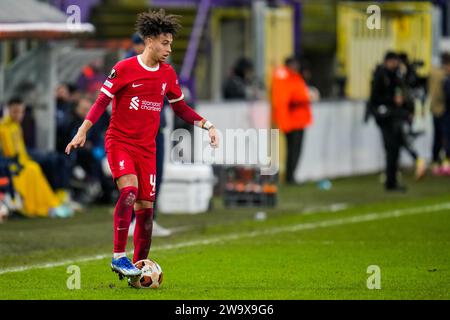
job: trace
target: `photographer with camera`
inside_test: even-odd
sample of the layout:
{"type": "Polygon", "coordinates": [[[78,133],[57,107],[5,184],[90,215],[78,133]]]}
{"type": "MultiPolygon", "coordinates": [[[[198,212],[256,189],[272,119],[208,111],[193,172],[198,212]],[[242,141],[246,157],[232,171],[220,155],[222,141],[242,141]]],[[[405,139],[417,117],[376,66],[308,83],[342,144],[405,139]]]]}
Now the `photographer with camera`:
{"type": "Polygon", "coordinates": [[[406,97],[405,84],[399,72],[400,62],[399,56],[394,52],[388,51],[385,56],[383,64],[377,67],[373,75],[371,86],[371,93],[369,103],[370,112],[374,116],[382,135],[385,151],[385,158],[386,162],[385,171],[386,176],[385,187],[385,191],[396,191],[405,192],[406,188],[398,183],[397,176],[400,149],[403,144],[403,128],[404,122],[408,115],[406,97]]]}

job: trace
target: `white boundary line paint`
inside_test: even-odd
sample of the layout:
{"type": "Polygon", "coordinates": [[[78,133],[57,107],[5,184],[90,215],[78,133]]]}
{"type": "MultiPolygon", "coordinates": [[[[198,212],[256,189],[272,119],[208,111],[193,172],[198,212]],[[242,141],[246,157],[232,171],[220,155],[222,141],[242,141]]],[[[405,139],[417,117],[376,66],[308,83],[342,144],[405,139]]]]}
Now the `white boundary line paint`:
{"type": "Polygon", "coordinates": [[[349,204],[345,203],[333,203],[333,204],[325,206],[312,207],[308,207],[301,211],[301,214],[305,215],[309,215],[318,213],[329,212],[336,212],[346,210],[350,208],[351,207],[349,204]]]}
{"type": "MultiPolygon", "coordinates": [[[[214,237],[207,239],[194,240],[175,244],[164,245],[152,248],[152,251],[172,250],[187,247],[207,245],[246,238],[251,238],[263,235],[272,235],[287,232],[293,232],[345,225],[356,223],[373,221],[404,216],[428,213],[446,210],[450,210],[450,202],[435,205],[417,207],[381,212],[376,212],[360,215],[314,222],[304,223],[249,232],[230,234],[214,237]]],[[[110,258],[111,254],[105,254],[85,257],[48,263],[17,267],[7,268],[0,271],[0,275],[15,272],[21,272],[29,270],[50,268],[62,266],[70,264],[86,262],[110,258]]]]}

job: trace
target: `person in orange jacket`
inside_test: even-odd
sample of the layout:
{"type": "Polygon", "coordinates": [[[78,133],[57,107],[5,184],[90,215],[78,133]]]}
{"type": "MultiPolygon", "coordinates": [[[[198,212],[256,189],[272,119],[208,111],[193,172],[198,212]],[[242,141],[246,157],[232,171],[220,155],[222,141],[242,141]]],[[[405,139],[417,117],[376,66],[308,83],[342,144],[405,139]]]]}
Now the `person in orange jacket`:
{"type": "Polygon", "coordinates": [[[290,57],[285,60],[285,65],[275,69],[272,76],[272,117],[273,121],[286,136],[287,144],[286,173],[286,183],[290,184],[295,183],[294,174],[299,159],[301,155],[303,138],[305,129],[312,124],[313,118],[311,108],[311,98],[308,87],[300,73],[300,62],[294,57],[290,57]]]}

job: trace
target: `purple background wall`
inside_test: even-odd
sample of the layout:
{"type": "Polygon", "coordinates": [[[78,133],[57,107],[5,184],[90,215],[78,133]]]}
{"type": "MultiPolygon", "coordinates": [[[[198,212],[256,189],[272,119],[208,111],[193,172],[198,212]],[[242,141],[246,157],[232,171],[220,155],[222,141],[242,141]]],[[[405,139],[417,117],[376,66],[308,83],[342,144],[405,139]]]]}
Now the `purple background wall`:
{"type": "Polygon", "coordinates": [[[90,15],[92,7],[96,6],[97,4],[101,2],[101,0],[51,0],[50,3],[61,11],[66,14],[67,7],[71,5],[76,5],[80,7],[81,11],[81,22],[89,22],[90,15]]]}
{"type": "MultiPolygon", "coordinates": [[[[154,6],[192,6],[197,5],[199,4],[201,0],[152,0],[151,3],[154,6]]],[[[211,0],[211,5],[214,6],[234,6],[251,5],[252,1],[253,0],[211,0]]]]}

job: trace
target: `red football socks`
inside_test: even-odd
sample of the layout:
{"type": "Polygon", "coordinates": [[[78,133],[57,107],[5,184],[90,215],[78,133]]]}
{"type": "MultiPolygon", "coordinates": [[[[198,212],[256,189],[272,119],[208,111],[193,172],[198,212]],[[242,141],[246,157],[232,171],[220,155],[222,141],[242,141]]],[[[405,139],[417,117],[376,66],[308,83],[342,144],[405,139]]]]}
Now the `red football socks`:
{"type": "Polygon", "coordinates": [[[120,196],[116,205],[114,213],[114,253],[122,253],[126,251],[126,247],[128,235],[128,231],[131,221],[133,207],[137,197],[138,189],[133,186],[128,186],[130,187],[125,187],[120,190],[120,196]]]}
{"type": "Polygon", "coordinates": [[[152,231],[153,225],[153,208],[148,208],[135,211],[136,221],[135,220],[134,243],[134,248],[133,263],[134,263],[140,260],[147,259],[151,244],[152,231]]]}

